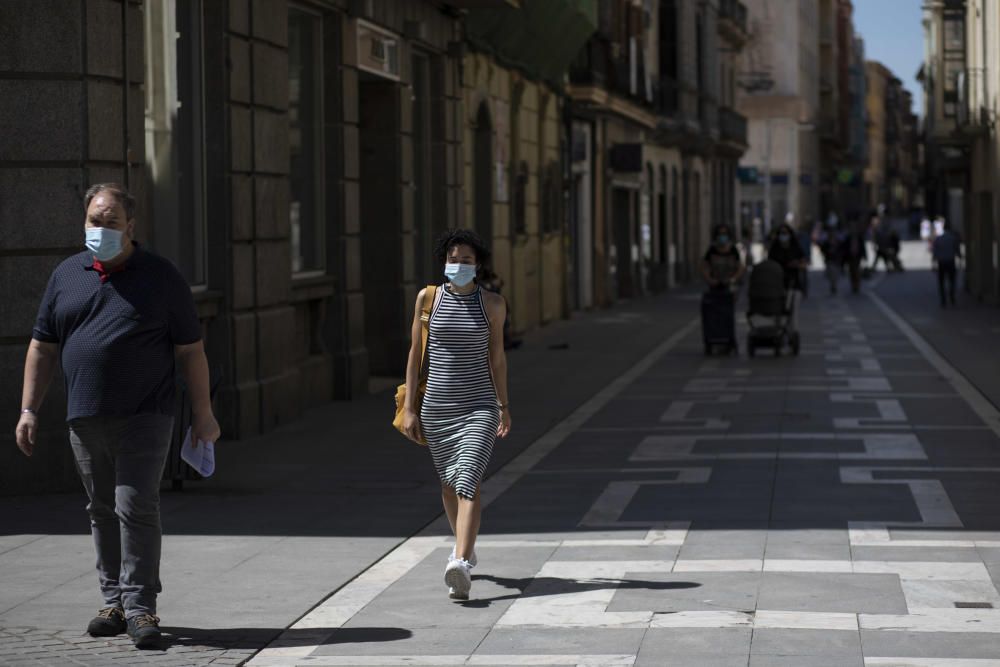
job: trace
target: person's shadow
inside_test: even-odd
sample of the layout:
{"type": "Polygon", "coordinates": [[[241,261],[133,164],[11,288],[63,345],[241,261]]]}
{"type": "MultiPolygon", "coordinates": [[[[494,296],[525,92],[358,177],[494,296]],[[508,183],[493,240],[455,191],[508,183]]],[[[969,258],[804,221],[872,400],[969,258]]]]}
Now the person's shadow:
{"type": "Polygon", "coordinates": [[[230,649],[261,650],[280,637],[281,647],[308,646],[318,646],[338,644],[388,642],[409,639],[413,633],[409,630],[393,627],[323,628],[302,629],[266,628],[196,628],[163,626],[160,650],[165,650],[173,646],[185,646],[230,649]]]}
{"type": "Polygon", "coordinates": [[[694,588],[702,585],[698,582],[671,582],[628,579],[613,579],[599,578],[579,580],[550,577],[507,578],[488,575],[474,575],[472,581],[488,581],[506,588],[516,589],[517,592],[496,597],[462,601],[461,605],[473,608],[487,608],[493,603],[507,600],[584,592],[605,589],[624,589],[671,590],[694,588]]]}

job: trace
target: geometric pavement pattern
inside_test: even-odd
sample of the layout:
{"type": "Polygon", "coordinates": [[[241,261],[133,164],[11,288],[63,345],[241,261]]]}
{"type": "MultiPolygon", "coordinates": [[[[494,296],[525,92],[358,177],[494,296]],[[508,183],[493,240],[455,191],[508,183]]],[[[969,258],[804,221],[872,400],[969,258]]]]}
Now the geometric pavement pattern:
{"type": "Polygon", "coordinates": [[[250,661],[250,665],[820,665],[883,667],[1000,667],[1000,423],[996,410],[876,296],[806,299],[800,318],[803,344],[800,357],[703,357],[697,321],[680,330],[483,484],[484,516],[470,601],[449,601],[441,575],[452,544],[442,519],[407,541],[313,610],[250,661]]]}

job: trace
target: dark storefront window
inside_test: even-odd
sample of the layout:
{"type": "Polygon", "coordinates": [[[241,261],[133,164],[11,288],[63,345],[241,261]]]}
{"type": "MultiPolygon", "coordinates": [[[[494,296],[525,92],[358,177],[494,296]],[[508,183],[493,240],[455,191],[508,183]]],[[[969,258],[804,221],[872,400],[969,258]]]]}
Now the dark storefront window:
{"type": "Polygon", "coordinates": [[[526,162],[522,161],[518,165],[515,172],[513,205],[514,229],[515,234],[522,235],[527,234],[527,190],[529,178],[529,168],[526,162]]]}
{"type": "Polygon", "coordinates": [[[177,0],[173,2],[149,3],[144,13],[145,101],[146,164],[150,193],[150,212],[152,228],[152,243],[157,252],[172,260],[191,285],[206,284],[206,239],[202,46],[202,0],[177,0]]]}
{"type": "Polygon", "coordinates": [[[323,192],[322,131],[322,17],[318,14],[293,5],[289,10],[288,22],[289,38],[289,135],[290,157],[290,210],[292,269],[294,273],[320,272],[325,269],[325,250],[323,192]]]}

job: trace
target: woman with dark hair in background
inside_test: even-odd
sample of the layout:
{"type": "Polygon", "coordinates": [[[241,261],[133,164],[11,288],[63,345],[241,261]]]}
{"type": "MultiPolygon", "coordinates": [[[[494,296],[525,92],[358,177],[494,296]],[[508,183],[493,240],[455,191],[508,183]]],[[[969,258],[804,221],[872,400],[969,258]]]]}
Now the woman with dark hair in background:
{"type": "Polygon", "coordinates": [[[491,457],[496,437],[506,437],[511,427],[503,333],[507,305],[500,295],[481,289],[476,277],[491,255],[481,238],[472,231],[461,229],[447,232],[438,239],[434,256],[444,265],[444,275],[448,280],[436,293],[430,317],[426,352],[427,387],[418,415],[415,404],[421,369],[421,314],[426,288],[417,295],[407,369],[403,429],[415,442],[425,438],[442,485],[442,500],[456,543],[443,575],[452,599],[468,599],[471,583],[471,569],[477,562],[474,549],[481,518],[480,484],[491,457]]]}
{"type": "Polygon", "coordinates": [[[798,311],[802,294],[802,275],[808,265],[805,255],[792,227],[787,223],[783,223],[777,230],[774,240],[769,249],[768,258],[780,264],[784,271],[785,288],[790,297],[791,327],[793,331],[797,331],[798,311]]]}

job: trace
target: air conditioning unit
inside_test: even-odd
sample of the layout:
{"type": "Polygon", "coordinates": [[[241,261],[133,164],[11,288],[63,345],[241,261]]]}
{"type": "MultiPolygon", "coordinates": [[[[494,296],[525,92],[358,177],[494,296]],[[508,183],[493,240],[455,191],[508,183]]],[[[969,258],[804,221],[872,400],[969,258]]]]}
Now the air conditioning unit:
{"type": "Polygon", "coordinates": [[[399,37],[391,32],[362,20],[357,20],[357,61],[359,69],[387,78],[398,81],[400,77],[399,58],[399,37]]]}

